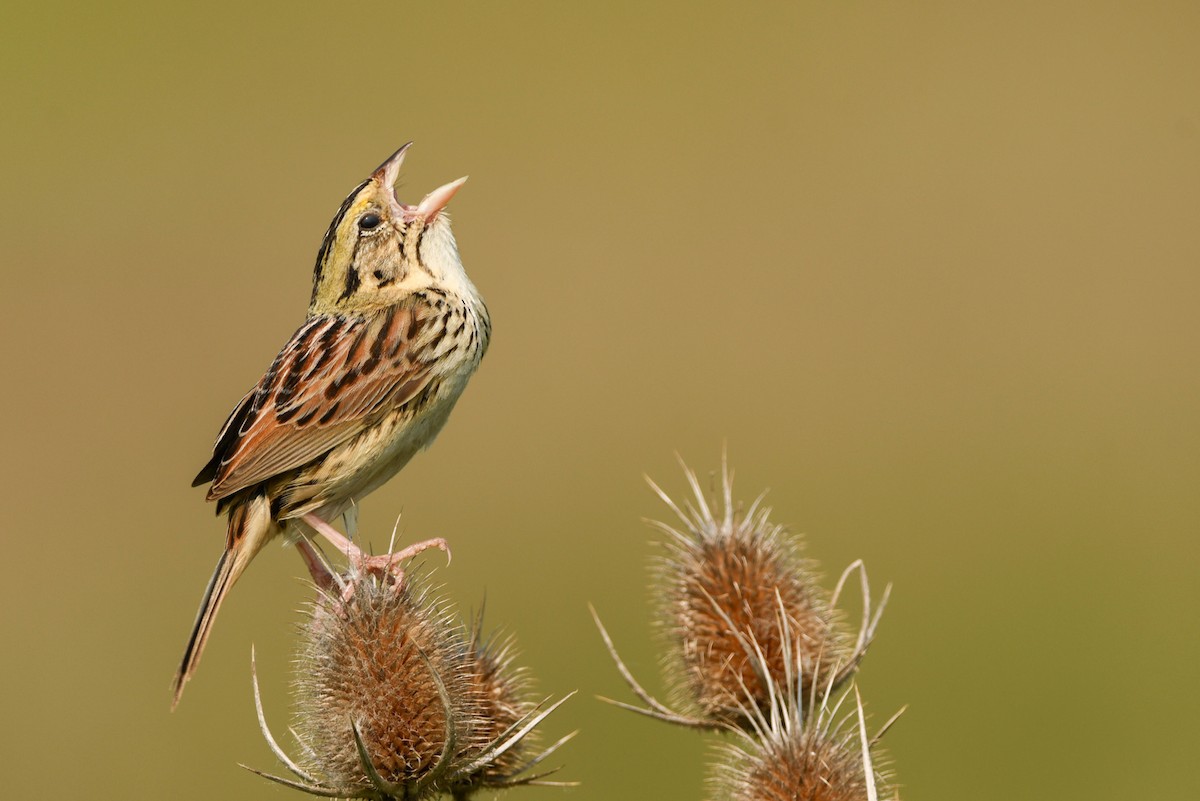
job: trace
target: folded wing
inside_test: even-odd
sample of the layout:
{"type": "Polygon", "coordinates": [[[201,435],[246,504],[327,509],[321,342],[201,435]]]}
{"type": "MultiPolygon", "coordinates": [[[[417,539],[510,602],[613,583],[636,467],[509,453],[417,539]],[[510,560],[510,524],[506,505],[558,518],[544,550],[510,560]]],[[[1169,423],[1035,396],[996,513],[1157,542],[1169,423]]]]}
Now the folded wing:
{"type": "Polygon", "coordinates": [[[292,336],[257,386],[236,407],[218,437],[211,460],[196,478],[196,485],[212,480],[207,499],[217,500],[312,461],[362,432],[383,414],[412,400],[431,380],[431,362],[427,358],[433,331],[440,321],[430,306],[413,297],[410,301],[364,317],[324,316],[311,318],[292,336]]]}

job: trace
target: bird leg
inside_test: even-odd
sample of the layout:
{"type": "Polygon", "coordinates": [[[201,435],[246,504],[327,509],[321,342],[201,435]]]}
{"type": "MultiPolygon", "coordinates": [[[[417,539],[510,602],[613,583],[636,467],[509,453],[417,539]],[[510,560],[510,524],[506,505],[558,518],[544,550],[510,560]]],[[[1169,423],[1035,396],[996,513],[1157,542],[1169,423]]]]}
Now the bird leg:
{"type": "Polygon", "coordinates": [[[319,589],[329,592],[337,585],[341,584],[339,577],[333,572],[327,560],[317,547],[306,537],[301,536],[296,542],[296,546],[308,569],[313,580],[319,589]]]}
{"type": "MultiPolygon", "coordinates": [[[[336,549],[345,555],[352,566],[362,571],[382,577],[389,574],[399,587],[404,575],[399,563],[414,557],[431,547],[445,551],[449,559],[451,552],[444,538],[435,538],[412,544],[397,552],[373,556],[365,553],[349,539],[315,514],[309,513],[301,518],[336,549]]],[[[301,547],[301,554],[318,585],[329,588],[331,579],[328,568],[312,545],[301,540],[307,548],[301,547]]]]}

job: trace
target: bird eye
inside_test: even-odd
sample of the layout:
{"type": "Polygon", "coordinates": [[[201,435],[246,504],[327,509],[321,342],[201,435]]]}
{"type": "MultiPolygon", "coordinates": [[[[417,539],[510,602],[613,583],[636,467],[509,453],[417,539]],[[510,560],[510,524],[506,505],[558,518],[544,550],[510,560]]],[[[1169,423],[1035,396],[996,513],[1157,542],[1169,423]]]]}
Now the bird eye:
{"type": "Polygon", "coordinates": [[[371,230],[375,228],[380,224],[381,220],[378,214],[372,213],[367,213],[358,219],[358,227],[362,230],[371,230]]]}

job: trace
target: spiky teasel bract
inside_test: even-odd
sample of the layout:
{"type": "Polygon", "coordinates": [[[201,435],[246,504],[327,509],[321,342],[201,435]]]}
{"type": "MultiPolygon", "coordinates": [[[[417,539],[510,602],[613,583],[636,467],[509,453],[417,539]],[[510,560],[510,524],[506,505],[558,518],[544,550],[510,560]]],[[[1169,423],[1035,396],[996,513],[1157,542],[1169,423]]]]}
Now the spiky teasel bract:
{"type": "Polygon", "coordinates": [[[679,506],[653,482],[649,483],[683,524],[651,523],[668,535],[667,554],[658,567],[655,585],[661,607],[660,624],[668,643],[668,671],[676,685],[676,695],[710,720],[739,720],[747,693],[758,703],[767,702],[767,688],[753,666],[754,655],[747,647],[752,640],[761,650],[770,679],[781,682],[789,654],[784,652],[778,619],[782,613],[795,633],[804,680],[819,682],[846,662],[850,651],[849,638],[824,589],[818,583],[811,564],[798,556],[799,543],[770,518],[770,509],[761,506],[761,496],[744,512],[732,501],[732,477],[726,466],[722,473],[719,494],[710,498],[704,493],[694,472],[683,466],[693,497],[679,506]]]}
{"type": "Polygon", "coordinates": [[[435,598],[419,577],[407,572],[399,578],[362,575],[332,579],[320,593],[303,628],[294,689],[296,726],[292,729],[305,755],[298,765],[282,751],[267,728],[255,681],[256,702],[264,735],[278,759],[297,779],[287,779],[253,771],[270,779],[316,795],[408,801],[445,794],[461,798],[480,788],[542,782],[539,776],[521,777],[570,737],[531,758],[521,746],[525,739],[565,698],[553,704],[529,704],[513,695],[524,683],[519,673],[510,675],[511,659],[484,648],[455,620],[446,603],[435,598]],[[487,697],[501,695],[501,703],[487,697]]]}
{"type": "MultiPolygon", "coordinates": [[[[745,710],[749,727],[734,741],[720,745],[711,780],[716,790],[714,797],[728,801],[876,801],[889,779],[879,768],[880,758],[874,747],[900,713],[892,717],[874,737],[868,737],[863,706],[856,686],[853,691],[853,709],[843,714],[842,707],[851,694],[848,690],[835,697],[830,684],[822,691],[802,678],[800,648],[791,644],[789,632],[781,620],[779,636],[793,656],[785,658],[783,683],[773,682],[760,657],[756,657],[756,672],[765,678],[768,700],[765,704],[747,696],[745,710]]],[[[761,656],[762,650],[754,643],[754,651],[761,656]]]]}

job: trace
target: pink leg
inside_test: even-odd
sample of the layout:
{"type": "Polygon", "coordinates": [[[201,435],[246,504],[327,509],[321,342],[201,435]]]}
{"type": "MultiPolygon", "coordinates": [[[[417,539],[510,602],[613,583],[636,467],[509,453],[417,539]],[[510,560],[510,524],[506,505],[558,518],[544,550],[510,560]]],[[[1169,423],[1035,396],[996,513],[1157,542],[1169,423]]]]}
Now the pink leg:
{"type": "Polygon", "coordinates": [[[307,538],[301,537],[295,544],[308,569],[315,584],[323,590],[328,591],[340,582],[337,577],[332,571],[320,551],[307,538]]]}
{"type": "MultiPolygon", "coordinates": [[[[302,516],[303,520],[340,552],[358,569],[379,575],[390,574],[399,582],[403,577],[403,572],[399,566],[401,562],[412,558],[430,548],[437,548],[443,551],[450,557],[450,551],[445,539],[435,538],[413,544],[397,552],[375,556],[368,555],[333,527],[313,513],[302,516]]],[[[314,557],[319,561],[319,555],[302,550],[302,554],[315,578],[320,583],[310,561],[314,557]]],[[[323,561],[320,566],[322,571],[327,574],[323,561]]]]}

